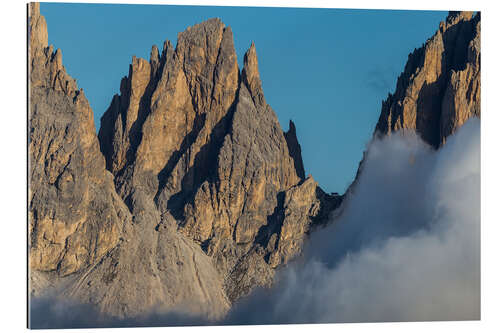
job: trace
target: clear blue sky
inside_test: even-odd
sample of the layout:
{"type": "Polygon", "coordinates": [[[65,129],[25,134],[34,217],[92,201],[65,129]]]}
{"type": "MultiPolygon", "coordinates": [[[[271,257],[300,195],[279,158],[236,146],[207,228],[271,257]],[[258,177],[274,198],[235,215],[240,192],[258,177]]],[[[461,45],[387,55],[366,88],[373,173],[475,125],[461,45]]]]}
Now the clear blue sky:
{"type": "Polygon", "coordinates": [[[354,177],[365,146],[370,139],[380,112],[382,100],[395,89],[396,79],[404,67],[409,53],[424,43],[438,28],[439,22],[446,18],[447,12],[437,11],[408,11],[223,7],[148,5],[120,5],[41,3],[41,13],[47,18],[49,43],[62,50],[64,66],[84,90],[94,111],[97,130],[102,115],[109,105],[114,94],[118,93],[121,78],[127,75],[132,55],[148,59],[152,44],[157,44],[161,51],[164,39],[169,39],[175,46],[178,32],[212,17],[218,17],[233,30],[238,61],[241,69],[244,53],[253,40],[256,45],[261,76],[267,101],[277,114],[283,129],[287,131],[289,118],[295,122],[302,151],[306,174],[311,174],[327,192],[343,193],[354,177]]]}

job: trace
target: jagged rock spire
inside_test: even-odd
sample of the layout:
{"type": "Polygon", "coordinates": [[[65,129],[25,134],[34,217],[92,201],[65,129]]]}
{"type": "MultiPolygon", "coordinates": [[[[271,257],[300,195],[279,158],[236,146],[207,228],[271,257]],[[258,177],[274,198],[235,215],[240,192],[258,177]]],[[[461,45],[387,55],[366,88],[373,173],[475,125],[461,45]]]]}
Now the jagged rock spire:
{"type": "Polygon", "coordinates": [[[298,140],[296,132],[296,128],[294,123],[291,119],[289,122],[289,130],[285,133],[285,137],[290,155],[293,158],[295,167],[297,174],[301,179],[305,179],[305,171],[302,158],[301,151],[301,147],[298,140]]]}
{"type": "MultiPolygon", "coordinates": [[[[280,241],[277,235],[284,220],[276,211],[284,209],[279,202],[286,192],[305,179],[300,148],[292,122],[288,133],[283,133],[276,115],[264,98],[254,42],[244,56],[244,68],[239,73],[231,28],[226,26],[218,19],[211,19],[187,29],[179,34],[176,49],[166,40],[157,68],[150,70],[146,61],[134,59],[128,77],[124,79],[120,95],[115,97],[103,117],[99,137],[109,170],[114,174],[118,191],[127,203],[139,191],[143,191],[147,197],[153,199],[165,225],[176,226],[182,234],[200,244],[206,253],[213,258],[217,269],[227,282],[225,290],[230,300],[235,300],[257,285],[266,285],[272,281],[273,267],[285,262],[300,250],[299,244],[312,220],[311,216],[319,214],[321,205],[315,181],[306,183],[307,190],[295,190],[295,196],[303,199],[302,208],[296,208],[298,216],[287,219],[288,228],[299,230],[294,242],[282,244],[272,263],[266,261],[271,252],[275,251],[280,241]],[[229,282],[233,279],[247,283],[229,282]],[[260,229],[268,231],[260,235],[260,229]]],[[[158,51],[153,46],[150,58],[151,69],[156,67],[158,51]]]]}
{"type": "MultiPolygon", "coordinates": [[[[45,20],[40,16],[38,4],[30,4],[30,47],[29,58],[30,69],[29,102],[29,255],[29,283],[30,295],[42,295],[48,292],[67,301],[93,304],[102,312],[121,317],[129,317],[161,308],[167,310],[180,305],[199,315],[216,318],[226,312],[229,304],[223,289],[221,278],[209,258],[196,243],[182,235],[162,218],[156,208],[152,196],[148,196],[148,178],[139,179],[125,202],[116,192],[112,174],[105,170],[105,161],[100,151],[94,125],[93,113],[82,91],[77,89],[76,83],[66,72],[62,63],[62,52],[47,46],[45,20]]],[[[134,148],[137,144],[135,135],[144,117],[149,111],[149,106],[143,103],[152,90],[156,53],[153,47],[151,63],[134,57],[130,66],[129,76],[123,80],[121,86],[122,96],[115,96],[113,107],[108,113],[110,119],[115,119],[108,137],[124,139],[115,132],[131,134],[132,139],[113,142],[122,149],[114,150],[110,160],[116,160],[123,150],[123,146],[134,148]]],[[[164,60],[172,54],[167,48],[164,60]]]]}
{"type": "Polygon", "coordinates": [[[48,45],[48,40],[47,25],[44,17],[40,13],[40,4],[35,2],[34,3],[29,3],[28,21],[29,20],[28,26],[29,32],[28,30],[29,39],[28,44],[31,49],[31,52],[35,52],[35,50],[40,49],[45,49],[48,45]]]}
{"type": "Polygon", "coordinates": [[[450,12],[445,21],[440,24],[439,29],[423,46],[409,55],[407,63],[403,72],[398,79],[396,91],[387,98],[382,104],[382,111],[376,127],[376,133],[383,134],[389,134],[394,131],[408,129],[415,129],[425,141],[434,147],[438,147],[446,141],[446,137],[450,135],[468,119],[475,116],[480,117],[480,13],[466,12],[450,12]]]}
{"type": "Polygon", "coordinates": [[[244,83],[247,87],[253,99],[254,103],[258,104],[262,106],[266,104],[263,92],[262,85],[260,78],[256,48],[254,42],[252,42],[250,47],[247,51],[244,56],[244,66],[242,72],[242,79],[244,83]]]}

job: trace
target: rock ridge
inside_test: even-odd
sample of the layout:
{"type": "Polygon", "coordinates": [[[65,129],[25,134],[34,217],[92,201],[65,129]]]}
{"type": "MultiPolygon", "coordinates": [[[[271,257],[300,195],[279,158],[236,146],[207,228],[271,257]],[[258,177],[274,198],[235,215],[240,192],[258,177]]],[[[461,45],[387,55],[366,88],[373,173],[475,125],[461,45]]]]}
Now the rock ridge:
{"type": "MultiPolygon", "coordinates": [[[[148,187],[144,194],[153,199],[161,220],[160,225],[166,224],[176,227],[179,232],[199,245],[207,255],[214,260],[217,271],[224,277],[225,290],[232,302],[258,285],[271,285],[275,267],[300,253],[301,245],[290,251],[280,250],[274,254],[274,264],[269,261],[272,251],[263,249],[262,230],[271,229],[270,224],[278,204],[278,198],[306,179],[295,127],[292,121],[288,132],[283,132],[274,112],[266,102],[259,73],[256,47],[253,42],[244,57],[244,67],[239,72],[231,28],[226,26],[218,19],[210,19],[178,34],[178,43],[175,49],[166,40],[158,68],[163,68],[153,79],[150,69],[158,57],[155,45],[148,66],[147,60],[141,60],[143,67],[136,66],[134,57],[126,82],[132,82],[134,77],[143,78],[138,87],[153,86],[151,94],[137,88],[137,99],[144,101],[144,118],[137,130],[139,142],[127,161],[123,152],[131,147],[120,138],[129,137],[131,132],[128,127],[123,128],[124,119],[136,119],[136,107],[123,96],[131,95],[126,88],[113,101],[103,116],[99,136],[102,152],[106,157],[108,168],[115,176],[117,190],[127,204],[131,201],[127,198],[138,188],[148,187]],[[236,282],[248,279],[247,284],[236,282]]],[[[311,182],[307,191],[300,192],[306,200],[302,209],[308,211],[316,207],[313,213],[289,222],[289,224],[310,225],[322,205],[334,209],[341,199],[323,195],[316,182],[311,182]]],[[[306,237],[307,227],[297,227],[297,239],[306,237]]]]}
{"type": "MultiPolygon", "coordinates": [[[[101,119],[101,128],[96,136],[92,111],[83,91],[67,73],[62,61],[62,52],[48,45],[47,25],[36,3],[30,3],[28,16],[29,124],[29,173],[28,214],[30,295],[40,295],[54,287],[59,295],[97,306],[102,312],[120,317],[139,316],[148,311],[187,310],[214,320],[221,318],[233,304],[257,287],[272,286],[276,270],[301,255],[308,234],[330,221],[330,214],[341,206],[345,196],[325,193],[311,175],[306,175],[295,124],[290,119],[288,132],[283,131],[275,112],[266,101],[260,76],[256,45],[253,41],[244,56],[242,70],[238,66],[232,30],[219,19],[210,19],[179,32],[176,48],[166,39],[161,52],[156,45],[152,46],[149,60],[133,57],[126,77],[121,80],[119,90],[101,119]]],[[[399,130],[416,130],[429,145],[437,148],[470,117],[480,117],[480,13],[451,12],[433,37],[411,54],[394,92],[384,101],[374,135],[388,135],[399,130]]]]}
{"type": "Polygon", "coordinates": [[[425,142],[436,148],[443,144],[448,136],[452,134],[471,117],[480,117],[480,13],[466,12],[450,12],[445,21],[440,23],[438,31],[422,46],[410,54],[404,70],[398,79],[396,89],[382,104],[382,109],[379,120],[376,126],[375,132],[382,135],[387,135],[394,131],[408,129],[416,130],[425,142]]]}
{"type": "Polygon", "coordinates": [[[102,118],[99,133],[95,135],[93,113],[85,96],[63,66],[61,51],[47,45],[47,25],[36,2],[29,5],[29,161],[30,165],[29,222],[29,240],[30,296],[56,291],[57,295],[97,306],[102,312],[120,317],[138,316],[150,310],[166,311],[180,309],[212,319],[221,318],[235,301],[257,287],[272,285],[275,270],[301,253],[302,245],[310,230],[326,219],[329,212],[339,205],[342,198],[325,194],[311,177],[306,179],[295,125],[291,121],[288,132],[283,131],[273,110],[266,102],[258,68],[257,51],[253,42],[245,55],[243,70],[238,69],[232,31],[218,19],[211,19],[179,33],[176,47],[166,40],[161,53],[157,46],[152,46],[149,60],[133,57],[127,76],[120,81],[120,93],[115,95],[102,118]]]}
{"type": "MultiPolygon", "coordinates": [[[[436,150],[446,143],[446,138],[451,135],[469,119],[481,116],[480,105],[481,76],[480,63],[480,31],[481,19],[480,12],[450,11],[445,21],[440,22],[437,32],[420,47],[409,54],[407,62],[403,71],[398,78],[395,92],[389,94],[386,100],[382,102],[381,112],[373,134],[374,138],[392,134],[397,131],[415,131],[421,139],[436,150]]],[[[366,150],[359,164],[355,178],[347,190],[345,196],[355,191],[356,184],[364,165],[366,150]]]]}
{"type": "MultiPolygon", "coordinates": [[[[223,280],[213,266],[212,260],[195,243],[167,225],[161,225],[161,217],[155,208],[153,200],[146,195],[148,185],[135,187],[127,197],[128,207],[116,191],[114,175],[106,170],[106,165],[112,169],[119,164],[103,156],[94,125],[93,113],[83,92],[66,72],[62,62],[62,52],[47,45],[47,27],[38,3],[30,3],[28,7],[29,133],[28,144],[29,182],[28,213],[29,297],[52,294],[97,306],[102,312],[120,317],[137,316],[152,310],[170,310],[180,308],[214,319],[223,315],[230,306],[223,289],[223,280]]],[[[149,111],[138,95],[152,95],[153,84],[142,85],[143,77],[154,77],[163,70],[158,51],[153,47],[150,65],[136,58],[130,67],[131,79],[122,81],[123,102],[114,96],[115,105],[126,104],[129,112],[116,129],[132,133],[128,139],[116,135],[128,149],[137,147],[136,129],[149,111]]],[[[122,150],[117,150],[116,158],[131,158],[122,150]]]]}
{"type": "Polygon", "coordinates": [[[30,268],[42,271],[54,271],[63,276],[76,272],[95,262],[117,244],[119,235],[127,216],[120,199],[115,193],[111,175],[105,171],[104,158],[100,153],[94,125],[93,114],[82,90],[77,88],[76,83],[67,73],[62,63],[62,54],[59,49],[54,52],[53,46],[47,46],[47,29],[45,19],[39,14],[39,4],[31,4],[29,8],[29,96],[29,136],[28,141],[29,185],[28,210],[29,230],[29,256],[30,268]]]}

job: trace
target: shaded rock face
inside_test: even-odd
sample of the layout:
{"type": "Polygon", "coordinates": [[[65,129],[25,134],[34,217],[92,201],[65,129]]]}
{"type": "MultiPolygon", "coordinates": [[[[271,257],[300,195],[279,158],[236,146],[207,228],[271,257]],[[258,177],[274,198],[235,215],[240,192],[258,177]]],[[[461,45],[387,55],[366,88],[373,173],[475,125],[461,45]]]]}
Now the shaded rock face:
{"type": "Polygon", "coordinates": [[[275,269],[300,254],[304,240],[311,228],[325,221],[329,212],[339,205],[341,197],[326,195],[311,177],[306,179],[294,123],[284,134],[274,112],[265,100],[259,73],[256,49],[253,43],[246,54],[242,71],[238,68],[231,29],[215,18],[194,26],[179,34],[176,48],[167,40],[161,52],[153,45],[149,61],[134,57],[127,76],[121,82],[119,95],[114,96],[101,121],[101,129],[96,137],[92,111],[87,100],[63,66],[61,51],[47,45],[47,26],[37,4],[29,4],[29,11],[29,245],[30,295],[37,295],[56,290],[57,295],[96,305],[102,312],[122,317],[137,316],[149,311],[181,310],[215,319],[226,313],[232,303],[258,286],[268,286],[272,283],[275,269]]]}
{"type": "Polygon", "coordinates": [[[375,132],[384,135],[398,130],[412,129],[418,132],[424,141],[437,148],[446,141],[446,137],[452,134],[471,117],[480,116],[480,13],[474,14],[470,12],[450,12],[445,22],[441,22],[439,29],[423,46],[409,55],[407,63],[403,72],[398,79],[396,91],[388,96],[387,100],[382,103],[382,111],[375,132]]]}
{"type": "Polygon", "coordinates": [[[305,179],[305,171],[303,163],[301,151],[301,147],[299,143],[297,138],[295,125],[291,119],[289,125],[289,130],[284,133],[288,148],[290,154],[293,159],[297,175],[302,179],[305,179]]]}
{"type": "Polygon", "coordinates": [[[134,57],[128,75],[121,81],[121,94],[114,97],[109,108],[102,117],[99,138],[108,169],[114,174],[117,191],[133,211],[130,195],[140,188],[149,201],[153,199],[162,224],[172,225],[180,233],[197,244],[214,262],[214,267],[224,280],[224,290],[230,301],[234,301],[258,285],[271,285],[274,274],[274,269],[300,253],[302,241],[319,212],[335,208],[341,198],[325,195],[311,178],[308,191],[297,192],[303,201],[296,216],[288,217],[287,228],[294,229],[296,242],[290,242],[278,236],[285,218],[280,210],[284,210],[283,197],[306,180],[300,148],[292,121],[289,131],[284,133],[273,110],[266,102],[259,73],[256,49],[253,43],[245,55],[241,74],[238,68],[231,29],[215,18],[194,26],[179,34],[176,49],[166,40],[160,57],[157,47],[153,46],[149,62],[134,57]]]}

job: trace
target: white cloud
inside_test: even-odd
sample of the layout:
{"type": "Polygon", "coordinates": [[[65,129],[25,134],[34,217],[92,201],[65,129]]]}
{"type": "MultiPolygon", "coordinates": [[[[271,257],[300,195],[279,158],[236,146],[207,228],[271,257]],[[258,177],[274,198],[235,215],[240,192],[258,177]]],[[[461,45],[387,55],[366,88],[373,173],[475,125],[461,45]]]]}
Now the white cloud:
{"type": "Polygon", "coordinates": [[[475,118],[466,124],[437,152],[428,147],[413,133],[397,134],[371,143],[364,168],[355,190],[346,201],[342,214],[332,225],[312,235],[304,257],[298,262],[283,270],[274,289],[258,291],[235,307],[229,318],[229,322],[264,323],[346,322],[457,320],[480,319],[480,122],[475,118]]]}

